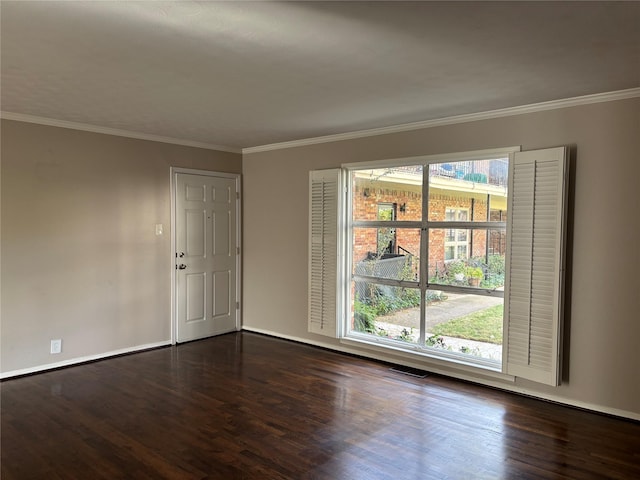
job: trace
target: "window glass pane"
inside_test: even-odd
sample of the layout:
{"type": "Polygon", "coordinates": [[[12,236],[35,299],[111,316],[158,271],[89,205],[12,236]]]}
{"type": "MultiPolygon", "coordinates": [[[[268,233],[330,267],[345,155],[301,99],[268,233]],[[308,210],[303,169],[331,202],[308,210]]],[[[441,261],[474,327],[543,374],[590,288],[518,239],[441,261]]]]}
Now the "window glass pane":
{"type": "Polygon", "coordinates": [[[490,212],[488,221],[497,222],[507,222],[507,197],[500,195],[490,195],[490,212]]]}
{"type": "Polygon", "coordinates": [[[395,228],[377,228],[377,237],[376,254],[379,256],[385,255],[392,254],[396,252],[397,239],[396,230],[395,228]]]}
{"type": "Polygon", "coordinates": [[[453,246],[445,246],[445,253],[444,260],[451,260],[455,259],[455,247],[453,246]]]}
{"type": "MultiPolygon", "coordinates": [[[[455,260],[459,260],[463,261],[467,259],[470,246],[470,241],[471,236],[468,230],[438,229],[429,229],[429,277],[440,277],[450,270],[449,263],[455,260]]],[[[460,281],[464,278],[460,277],[460,281]]]]}
{"type": "Polygon", "coordinates": [[[451,236],[451,229],[431,229],[429,233],[429,284],[440,284],[502,290],[504,286],[505,258],[506,248],[506,236],[505,229],[494,229],[455,230],[456,234],[451,236]]]}
{"type": "Polygon", "coordinates": [[[351,330],[356,332],[365,333],[389,339],[415,343],[419,340],[420,310],[420,293],[418,289],[394,287],[365,282],[353,281],[352,285],[353,299],[354,297],[351,326],[351,330]]]}
{"type": "Polygon", "coordinates": [[[425,344],[430,347],[451,352],[463,354],[501,362],[502,354],[502,335],[503,299],[494,297],[448,293],[435,290],[428,290],[426,314],[425,335],[425,344]]]}
{"type": "Polygon", "coordinates": [[[506,231],[502,229],[489,230],[488,245],[488,254],[500,255],[504,257],[506,253],[506,231]]]}
{"type": "Polygon", "coordinates": [[[428,221],[506,221],[507,201],[508,158],[497,159],[479,160],[433,164],[429,165],[429,208],[428,221]]]}
{"type": "Polygon", "coordinates": [[[419,165],[401,167],[357,170],[352,172],[352,194],[353,220],[360,221],[390,220],[405,221],[422,221],[422,183],[423,167],[419,165]]]}
{"type": "Polygon", "coordinates": [[[480,285],[481,287],[499,290],[504,290],[505,278],[505,253],[500,254],[489,254],[487,258],[486,265],[484,268],[485,274],[484,279],[480,285]]]}
{"type": "MultiPolygon", "coordinates": [[[[469,207],[472,202],[465,198],[453,199],[451,198],[444,201],[459,205],[455,207],[445,207],[444,220],[447,221],[469,221],[469,207]]],[[[431,210],[438,209],[438,200],[432,198],[430,202],[431,210]]]]}
{"type": "Polygon", "coordinates": [[[377,220],[381,220],[390,221],[396,220],[396,215],[397,203],[379,203],[378,206],[378,211],[377,220]]]}
{"type": "Polygon", "coordinates": [[[352,273],[359,275],[376,276],[374,277],[400,280],[417,281],[419,274],[420,229],[390,228],[371,228],[355,227],[353,233],[353,241],[352,252],[353,260],[352,273]]]}
{"type": "Polygon", "coordinates": [[[483,260],[486,255],[487,251],[487,230],[483,229],[482,230],[476,229],[470,231],[470,240],[468,243],[470,250],[469,256],[479,261],[483,260]]]}
{"type": "Polygon", "coordinates": [[[456,209],[452,208],[446,208],[445,211],[445,220],[448,221],[455,221],[456,219],[456,209]]]}

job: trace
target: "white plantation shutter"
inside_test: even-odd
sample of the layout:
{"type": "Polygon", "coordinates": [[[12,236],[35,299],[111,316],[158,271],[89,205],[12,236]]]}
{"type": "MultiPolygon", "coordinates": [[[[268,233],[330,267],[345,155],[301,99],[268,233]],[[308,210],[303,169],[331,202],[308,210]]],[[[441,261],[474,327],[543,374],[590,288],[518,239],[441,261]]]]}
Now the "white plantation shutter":
{"type": "Polygon", "coordinates": [[[505,361],[506,373],[550,385],[558,385],[560,381],[561,330],[562,324],[564,275],[565,217],[568,167],[566,147],[516,153],[511,175],[508,242],[509,256],[505,298],[505,330],[506,348],[505,361]]]}
{"type": "Polygon", "coordinates": [[[338,327],[337,316],[338,312],[339,218],[340,178],[342,172],[338,169],[310,171],[310,216],[309,235],[310,239],[309,262],[309,304],[308,327],[309,332],[333,337],[337,337],[338,327]]]}

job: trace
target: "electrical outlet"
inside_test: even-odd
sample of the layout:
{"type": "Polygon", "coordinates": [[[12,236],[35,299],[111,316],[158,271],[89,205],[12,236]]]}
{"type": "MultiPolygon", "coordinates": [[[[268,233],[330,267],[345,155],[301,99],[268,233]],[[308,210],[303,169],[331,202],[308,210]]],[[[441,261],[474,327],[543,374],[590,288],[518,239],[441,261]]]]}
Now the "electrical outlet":
{"type": "Polygon", "coordinates": [[[52,341],[51,339],[50,352],[52,354],[57,354],[61,353],[62,349],[62,340],[60,339],[53,339],[52,341]]]}

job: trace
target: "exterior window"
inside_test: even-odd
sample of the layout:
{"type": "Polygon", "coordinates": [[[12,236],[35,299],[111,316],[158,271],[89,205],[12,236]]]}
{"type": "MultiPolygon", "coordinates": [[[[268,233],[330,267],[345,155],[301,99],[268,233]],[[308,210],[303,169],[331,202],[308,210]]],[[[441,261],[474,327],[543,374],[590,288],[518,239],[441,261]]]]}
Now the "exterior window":
{"type": "Polygon", "coordinates": [[[506,227],[508,156],[438,163],[351,170],[351,248],[350,309],[352,316],[347,334],[362,335],[378,342],[392,343],[397,347],[408,346],[447,356],[457,356],[499,367],[502,359],[502,338],[505,252],[501,245],[501,239],[506,227]],[[488,212],[501,212],[493,216],[488,212]]]}
{"type": "MultiPolygon", "coordinates": [[[[445,236],[445,253],[444,257],[445,261],[459,259],[463,260],[468,258],[469,242],[469,231],[461,229],[447,229],[445,236]]],[[[468,221],[469,217],[469,213],[468,209],[464,209],[447,207],[445,213],[445,221],[468,221]]]]}

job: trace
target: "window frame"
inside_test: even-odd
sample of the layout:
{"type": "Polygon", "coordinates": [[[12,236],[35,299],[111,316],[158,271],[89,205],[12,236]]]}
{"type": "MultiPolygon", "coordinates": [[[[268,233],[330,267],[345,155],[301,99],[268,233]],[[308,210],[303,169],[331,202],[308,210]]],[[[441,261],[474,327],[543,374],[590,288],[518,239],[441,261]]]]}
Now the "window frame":
{"type": "MultiPolygon", "coordinates": [[[[340,330],[343,339],[383,345],[387,348],[424,355],[432,358],[498,372],[504,372],[503,363],[460,353],[434,349],[425,345],[426,291],[435,289],[443,291],[500,297],[504,298],[504,291],[484,289],[473,287],[436,284],[429,284],[428,262],[420,264],[420,277],[417,282],[405,280],[388,279],[352,274],[354,228],[368,228],[391,227],[396,229],[417,228],[421,230],[420,258],[428,259],[428,236],[430,231],[436,229],[466,229],[469,237],[477,230],[507,229],[507,222],[485,221],[431,221],[428,214],[430,165],[435,164],[504,158],[508,158],[511,165],[515,153],[521,151],[520,147],[505,147],[505,148],[440,155],[431,155],[370,162],[351,163],[342,165],[346,173],[344,210],[345,226],[343,230],[345,237],[343,244],[345,248],[344,257],[345,261],[342,282],[344,299],[340,330]],[[410,165],[423,165],[422,190],[422,216],[420,221],[366,221],[353,219],[353,204],[352,185],[354,172],[360,170],[406,166],[410,165]],[[353,281],[371,282],[375,284],[418,289],[421,293],[420,320],[420,336],[417,344],[403,344],[394,340],[390,340],[351,330],[350,323],[352,316],[351,285],[353,281]]],[[[502,348],[504,360],[505,347],[503,342],[502,348]]],[[[505,321],[503,316],[503,331],[505,327],[505,321]]],[[[490,212],[490,204],[486,210],[490,212]]]]}

